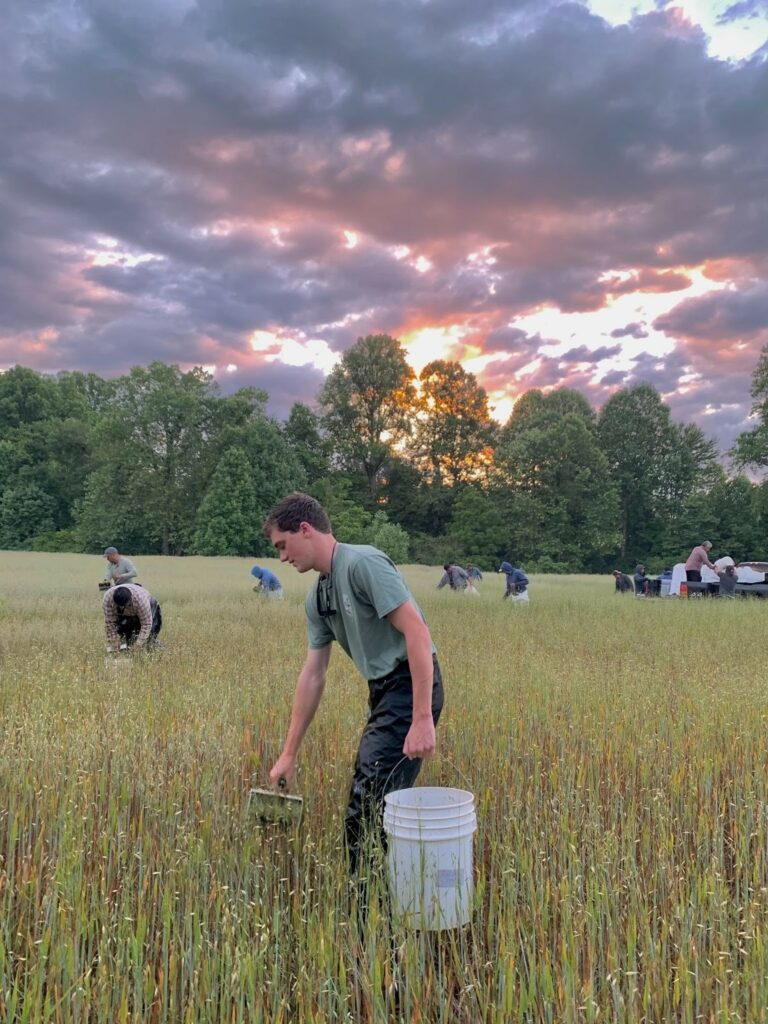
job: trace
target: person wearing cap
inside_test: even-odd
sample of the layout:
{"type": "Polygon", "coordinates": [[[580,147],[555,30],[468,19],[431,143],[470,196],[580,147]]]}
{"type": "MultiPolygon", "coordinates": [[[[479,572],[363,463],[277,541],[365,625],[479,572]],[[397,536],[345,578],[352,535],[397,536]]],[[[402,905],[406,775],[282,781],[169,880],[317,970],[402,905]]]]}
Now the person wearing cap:
{"type": "Polygon", "coordinates": [[[685,564],[686,578],[688,582],[701,582],[701,568],[705,565],[712,570],[716,572],[715,565],[709,560],[709,553],[712,548],[712,543],[708,540],[693,548],[685,564]]]}
{"type": "Polygon", "coordinates": [[[132,561],[125,556],[120,554],[117,548],[112,545],[105,549],[104,554],[107,559],[107,566],[105,580],[112,586],[118,586],[124,584],[135,583],[138,573],[132,561]]]}
{"type": "Polygon", "coordinates": [[[162,617],[159,603],[143,586],[132,584],[121,584],[107,590],[102,601],[108,647],[117,654],[123,645],[128,649],[156,649],[160,647],[157,637],[162,627],[162,617]]]}
{"type": "Polygon", "coordinates": [[[255,565],[251,570],[251,575],[258,581],[254,587],[254,591],[269,599],[283,599],[283,588],[281,583],[277,576],[268,569],[255,565]]]}

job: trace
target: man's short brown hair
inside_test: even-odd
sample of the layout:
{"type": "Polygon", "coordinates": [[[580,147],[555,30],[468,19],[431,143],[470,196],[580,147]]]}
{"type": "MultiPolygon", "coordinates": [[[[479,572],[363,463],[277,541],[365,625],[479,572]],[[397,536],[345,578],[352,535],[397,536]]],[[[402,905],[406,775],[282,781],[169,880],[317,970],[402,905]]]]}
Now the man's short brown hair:
{"type": "Polygon", "coordinates": [[[300,524],[306,522],[322,533],[331,534],[331,524],[328,516],[320,503],[314,498],[304,493],[296,491],[283,498],[271,511],[266,518],[263,525],[263,533],[269,538],[273,529],[283,532],[295,533],[299,532],[300,524]]]}

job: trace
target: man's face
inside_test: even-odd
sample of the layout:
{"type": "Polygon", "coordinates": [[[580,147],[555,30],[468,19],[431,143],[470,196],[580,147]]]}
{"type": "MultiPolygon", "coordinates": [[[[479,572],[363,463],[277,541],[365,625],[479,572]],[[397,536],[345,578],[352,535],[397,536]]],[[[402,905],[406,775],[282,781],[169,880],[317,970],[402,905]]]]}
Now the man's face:
{"type": "Polygon", "coordinates": [[[107,559],[110,563],[115,564],[119,563],[120,557],[119,553],[112,553],[107,555],[107,559]]]}
{"type": "Polygon", "coordinates": [[[287,562],[301,573],[315,568],[315,554],[312,529],[307,523],[301,523],[298,532],[288,532],[273,528],[270,532],[270,538],[278,552],[281,563],[287,562]]]}

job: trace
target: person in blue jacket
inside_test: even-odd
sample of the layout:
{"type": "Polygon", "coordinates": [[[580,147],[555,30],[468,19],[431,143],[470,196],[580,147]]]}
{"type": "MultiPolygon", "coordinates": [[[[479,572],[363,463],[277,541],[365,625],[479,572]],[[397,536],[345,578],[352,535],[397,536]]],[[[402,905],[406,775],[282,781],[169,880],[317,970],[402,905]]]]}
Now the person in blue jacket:
{"type": "Polygon", "coordinates": [[[528,586],[529,581],[527,576],[522,569],[513,566],[507,561],[503,561],[498,571],[506,573],[506,588],[503,597],[505,599],[509,597],[516,601],[529,602],[528,586]]]}
{"type": "Polygon", "coordinates": [[[251,575],[255,577],[258,582],[254,588],[254,591],[270,599],[283,599],[283,588],[281,583],[277,576],[269,570],[256,565],[251,570],[251,575]]]}

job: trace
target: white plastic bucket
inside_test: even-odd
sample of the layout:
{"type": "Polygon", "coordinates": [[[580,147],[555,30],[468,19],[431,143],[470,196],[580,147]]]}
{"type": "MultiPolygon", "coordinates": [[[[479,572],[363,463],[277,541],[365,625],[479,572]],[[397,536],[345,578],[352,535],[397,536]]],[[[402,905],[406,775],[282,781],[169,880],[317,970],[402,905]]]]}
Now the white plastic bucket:
{"type": "Polygon", "coordinates": [[[392,792],[385,797],[384,828],[388,836],[388,867],[394,914],[412,927],[430,930],[455,928],[470,922],[473,891],[473,835],[477,828],[473,794],[462,790],[436,787],[420,787],[392,792]]]}
{"type": "Polygon", "coordinates": [[[660,597],[666,597],[670,596],[671,579],[662,579],[660,587],[660,597]]]}

